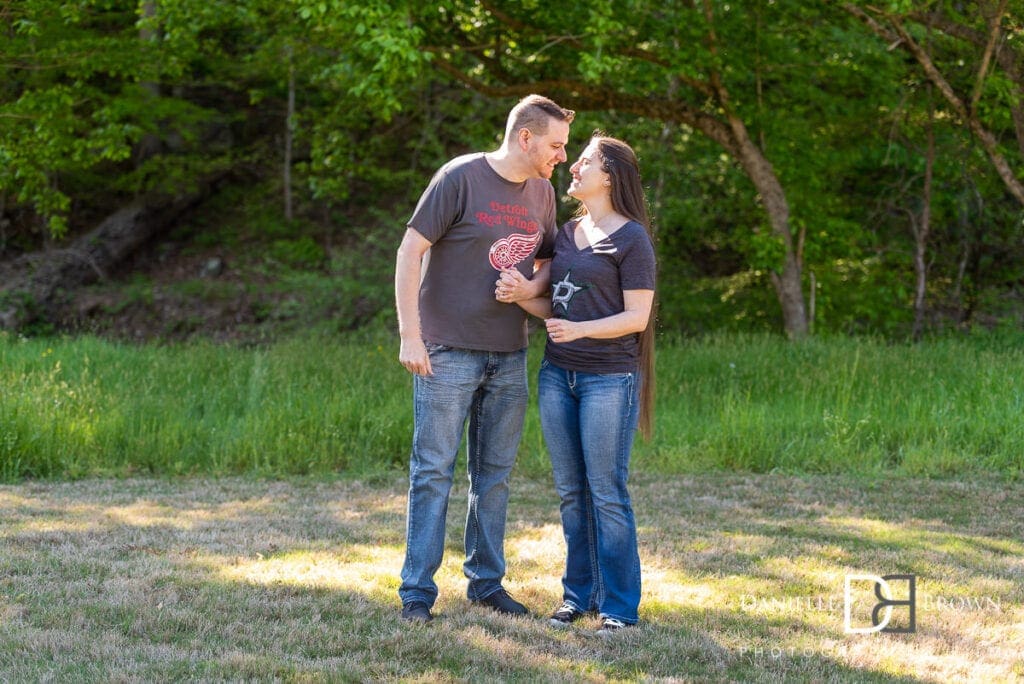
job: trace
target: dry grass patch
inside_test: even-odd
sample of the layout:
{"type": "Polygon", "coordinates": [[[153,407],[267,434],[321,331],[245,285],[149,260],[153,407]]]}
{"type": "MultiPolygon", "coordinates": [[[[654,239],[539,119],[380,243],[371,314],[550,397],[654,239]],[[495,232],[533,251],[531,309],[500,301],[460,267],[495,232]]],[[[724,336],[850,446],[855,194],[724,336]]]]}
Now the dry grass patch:
{"type": "MultiPolygon", "coordinates": [[[[0,680],[132,681],[178,679],[477,681],[779,681],[1019,681],[1024,675],[1019,655],[1024,647],[1024,486],[992,481],[974,483],[810,477],[712,475],[700,477],[636,477],[633,486],[644,561],[643,627],[609,641],[593,637],[594,617],[569,631],[551,630],[543,619],[559,601],[563,548],[554,493],[549,482],[520,479],[514,483],[508,533],[509,589],[540,617],[516,621],[468,605],[461,569],[464,492],[451,505],[446,560],[439,575],[438,620],[426,627],[409,627],[397,620],[397,585],[403,554],[405,483],[402,477],[374,486],[349,481],[159,480],[104,480],[0,486],[0,680]],[[915,634],[844,634],[843,579],[849,573],[914,574],[918,585],[915,634]]],[[[894,625],[906,622],[906,608],[895,609],[894,625]]],[[[856,618],[867,619],[862,603],[859,597],[856,618]]]]}

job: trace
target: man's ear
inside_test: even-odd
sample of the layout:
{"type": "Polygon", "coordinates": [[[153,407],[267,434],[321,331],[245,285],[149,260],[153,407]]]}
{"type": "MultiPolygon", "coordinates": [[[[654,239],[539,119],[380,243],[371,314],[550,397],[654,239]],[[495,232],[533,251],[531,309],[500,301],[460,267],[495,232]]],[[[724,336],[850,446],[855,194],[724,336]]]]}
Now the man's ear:
{"type": "Polygon", "coordinates": [[[532,137],[531,131],[528,128],[524,127],[517,130],[517,141],[521,150],[526,151],[529,147],[530,141],[532,137]]]}

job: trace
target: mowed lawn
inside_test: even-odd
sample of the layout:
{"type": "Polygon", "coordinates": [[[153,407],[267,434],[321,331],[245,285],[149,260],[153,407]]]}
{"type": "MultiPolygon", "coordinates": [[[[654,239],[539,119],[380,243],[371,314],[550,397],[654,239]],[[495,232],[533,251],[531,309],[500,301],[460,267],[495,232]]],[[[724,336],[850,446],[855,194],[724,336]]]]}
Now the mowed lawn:
{"type": "MultiPolygon", "coordinates": [[[[508,589],[536,613],[530,620],[500,617],[467,603],[461,569],[465,487],[460,477],[449,515],[447,556],[439,575],[438,619],[425,628],[400,622],[396,592],[403,555],[405,480],[399,475],[369,484],[349,480],[163,479],[107,479],[1,486],[0,494],[0,681],[280,680],[285,681],[935,681],[1013,682],[1024,678],[1024,485],[1000,480],[943,481],[847,477],[715,474],[706,476],[636,476],[631,487],[639,521],[644,583],[640,628],[605,640],[594,635],[596,617],[563,632],[548,627],[546,616],[559,603],[563,546],[553,488],[547,480],[516,477],[508,527],[508,589]],[[844,633],[845,579],[852,575],[914,575],[916,592],[914,633],[844,633]]],[[[872,581],[850,580],[851,628],[871,627],[872,581]]],[[[909,628],[909,608],[896,605],[889,626],[909,628]]],[[[891,580],[892,599],[908,598],[909,581],[891,580]]]]}

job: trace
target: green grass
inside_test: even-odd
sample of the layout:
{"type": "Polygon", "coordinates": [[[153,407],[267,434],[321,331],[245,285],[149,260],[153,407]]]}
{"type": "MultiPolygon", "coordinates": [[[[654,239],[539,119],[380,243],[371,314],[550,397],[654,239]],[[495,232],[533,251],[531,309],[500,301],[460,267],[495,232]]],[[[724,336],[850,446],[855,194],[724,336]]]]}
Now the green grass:
{"type": "MultiPolygon", "coordinates": [[[[206,343],[130,346],[89,338],[26,339],[0,333],[0,480],[108,475],[254,472],[271,476],[341,472],[363,477],[405,469],[411,428],[411,380],[397,362],[397,345],[393,334],[364,332],[339,336],[309,334],[263,347],[224,346],[206,343]]],[[[795,344],[776,337],[733,335],[660,343],[658,361],[658,408],[655,440],[636,445],[634,471],[680,474],[711,471],[869,474],[885,472],[938,478],[989,472],[1015,480],[1024,470],[1024,346],[1013,340],[985,337],[940,339],[915,346],[852,338],[813,339],[795,344]]],[[[546,473],[548,466],[535,406],[530,407],[517,468],[531,477],[546,473]]],[[[542,349],[542,340],[535,337],[530,353],[532,386],[542,349]]]]}
{"type": "MultiPolygon", "coordinates": [[[[638,525],[643,582],[639,629],[605,641],[593,634],[598,619],[588,616],[569,630],[552,630],[544,619],[559,603],[564,550],[556,497],[549,479],[514,478],[506,538],[507,588],[534,611],[531,619],[506,618],[470,605],[465,598],[462,540],[466,499],[464,479],[453,490],[435,621],[427,626],[406,626],[398,618],[397,586],[404,552],[405,478],[397,473],[374,485],[341,478],[139,478],[0,485],[0,681],[334,681],[611,682],[615,681],[812,682],[1014,682],[1024,676],[1019,654],[1024,645],[1024,584],[1020,580],[1024,542],[1024,486],[995,478],[965,481],[835,476],[715,474],[686,476],[640,475],[630,484],[638,525]],[[913,573],[917,582],[916,631],[912,634],[845,634],[843,626],[844,577],[848,574],[913,573]]],[[[859,627],[875,601],[867,585],[854,600],[859,627]]],[[[905,627],[909,611],[901,607],[893,620],[905,627]]],[[[893,584],[898,598],[905,598],[905,586],[893,584]]]]}
{"type": "Polygon", "coordinates": [[[306,339],[255,350],[200,343],[177,346],[122,346],[84,337],[76,340],[3,340],[0,345],[0,458],[3,479],[23,477],[77,477],[97,473],[222,473],[250,471],[268,474],[347,471],[357,474],[386,468],[402,460],[409,431],[407,376],[381,344],[306,339]]]}
{"type": "Polygon", "coordinates": [[[659,359],[659,438],[648,449],[652,467],[671,472],[681,467],[756,471],[867,473],[881,471],[930,476],[948,476],[985,470],[1018,477],[1024,465],[1024,396],[1024,350],[990,339],[947,338],[915,346],[852,338],[813,339],[795,345],[769,336],[732,336],[663,346],[659,359]]]}

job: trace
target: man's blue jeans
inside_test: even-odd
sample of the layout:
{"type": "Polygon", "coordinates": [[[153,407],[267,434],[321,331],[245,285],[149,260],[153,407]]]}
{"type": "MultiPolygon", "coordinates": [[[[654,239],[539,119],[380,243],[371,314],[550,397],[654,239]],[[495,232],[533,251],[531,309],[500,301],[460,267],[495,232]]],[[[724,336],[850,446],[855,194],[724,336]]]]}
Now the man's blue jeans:
{"type": "Polygon", "coordinates": [[[538,390],[541,425],[552,464],[555,486],[561,500],[560,509],[567,550],[567,560],[563,581],[563,600],[584,611],[597,610],[602,617],[614,618],[629,624],[637,623],[641,589],[641,578],[635,521],[627,486],[629,461],[639,413],[639,378],[637,373],[596,374],[563,370],[545,361],[541,365],[538,390]]]}
{"type": "Polygon", "coordinates": [[[434,576],[443,559],[447,510],[457,454],[468,418],[467,464],[470,486],[466,525],[464,573],[469,580],[467,595],[470,600],[481,600],[500,589],[505,572],[504,539],[510,476],[522,431],[528,395],[525,350],[507,353],[468,350],[427,343],[433,376],[414,376],[414,427],[408,500],[407,547],[399,593],[403,604],[418,600],[433,606],[438,592],[434,576]]]}

